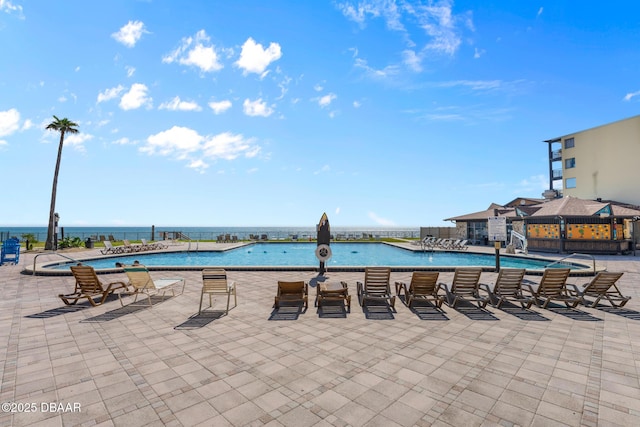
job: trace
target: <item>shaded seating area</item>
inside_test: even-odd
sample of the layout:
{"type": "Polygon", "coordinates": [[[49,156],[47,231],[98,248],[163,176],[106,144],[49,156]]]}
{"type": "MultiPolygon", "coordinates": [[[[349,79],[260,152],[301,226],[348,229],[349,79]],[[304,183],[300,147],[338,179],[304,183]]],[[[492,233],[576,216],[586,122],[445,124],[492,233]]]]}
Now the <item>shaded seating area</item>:
{"type": "Polygon", "coordinates": [[[563,302],[569,307],[576,307],[582,301],[582,297],[577,295],[571,295],[568,290],[566,283],[570,273],[570,268],[546,268],[544,272],[539,284],[525,284],[523,288],[531,294],[531,298],[527,305],[528,309],[534,304],[539,307],[546,308],[551,301],[555,300],[563,302]]]}
{"type": "Polygon", "coordinates": [[[526,307],[531,298],[522,294],[522,284],[526,270],[513,268],[501,268],[494,284],[481,284],[480,287],[487,291],[489,297],[489,302],[499,309],[503,302],[508,300],[520,303],[523,308],[526,307]]]}
{"type": "Polygon", "coordinates": [[[275,297],[274,308],[279,309],[282,302],[302,302],[306,310],[308,307],[308,283],[304,281],[278,281],[277,289],[277,293],[275,297]]]}
{"type": "Polygon", "coordinates": [[[105,286],[98,278],[94,268],[90,266],[79,265],[70,267],[75,280],[75,287],[73,292],[69,294],[59,294],[58,297],[67,305],[75,305],[81,299],[87,299],[92,306],[97,306],[103,304],[111,293],[119,289],[127,290],[127,284],[121,281],[111,282],[105,286]],[[100,298],[94,301],[95,296],[100,298]]]}
{"type": "Polygon", "coordinates": [[[128,278],[132,290],[127,289],[126,291],[119,293],[120,301],[123,306],[122,295],[127,294],[135,296],[133,303],[137,301],[138,296],[142,295],[146,296],[150,307],[152,305],[151,296],[160,295],[164,298],[167,291],[171,291],[172,296],[176,296],[174,287],[182,285],[180,294],[183,294],[186,283],[185,279],[181,278],[171,278],[153,279],[145,266],[141,265],[135,265],[131,266],[125,266],[124,270],[128,278]]]}
{"type": "Polygon", "coordinates": [[[622,307],[632,298],[629,296],[624,296],[619,289],[616,283],[624,274],[620,272],[611,272],[601,271],[588,283],[585,284],[580,288],[574,285],[568,290],[571,295],[581,298],[584,305],[591,307],[596,307],[600,301],[604,298],[610,303],[612,307],[622,307]],[[584,299],[584,297],[596,298],[590,305],[584,299]]]}
{"type": "Polygon", "coordinates": [[[202,274],[203,283],[198,314],[202,313],[202,306],[205,294],[209,294],[209,307],[212,307],[212,295],[227,295],[227,301],[225,314],[228,315],[231,295],[234,295],[234,307],[237,307],[237,298],[235,282],[228,282],[226,271],[223,269],[203,269],[202,274]]]}
{"type": "Polygon", "coordinates": [[[395,282],[396,293],[399,298],[404,291],[404,302],[410,309],[416,300],[421,300],[431,302],[437,308],[441,308],[445,296],[439,295],[439,289],[438,282],[439,272],[426,272],[414,271],[411,280],[408,285],[404,282],[395,282]]]}
{"type": "Polygon", "coordinates": [[[367,300],[383,301],[388,302],[391,307],[395,309],[395,301],[396,297],[392,295],[390,285],[390,277],[391,269],[388,267],[366,267],[364,282],[357,281],[357,292],[360,305],[364,307],[367,300]]]}
{"type": "Polygon", "coordinates": [[[469,302],[475,301],[479,308],[485,308],[489,301],[489,297],[480,295],[479,280],[483,269],[479,267],[460,267],[455,269],[454,276],[451,284],[439,283],[439,287],[445,291],[446,304],[454,308],[461,299],[469,302]]]}
{"type": "Polygon", "coordinates": [[[10,238],[5,240],[2,244],[0,252],[0,266],[6,263],[17,264],[19,263],[20,253],[20,244],[19,239],[15,238],[10,238]]]}

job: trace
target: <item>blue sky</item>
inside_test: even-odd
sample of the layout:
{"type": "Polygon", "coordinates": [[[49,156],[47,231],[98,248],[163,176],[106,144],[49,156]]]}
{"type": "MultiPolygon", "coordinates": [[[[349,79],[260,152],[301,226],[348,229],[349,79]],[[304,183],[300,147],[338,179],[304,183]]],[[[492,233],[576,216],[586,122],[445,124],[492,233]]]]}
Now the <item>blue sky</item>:
{"type": "Polygon", "coordinates": [[[640,108],[640,24],[640,3],[630,0],[609,5],[593,1],[256,1],[46,1],[0,0],[0,169],[3,179],[1,225],[46,225],[59,135],[44,130],[54,115],[78,122],[80,133],[66,137],[59,178],[56,208],[64,226],[313,226],[324,211],[334,226],[446,226],[442,219],[486,209],[491,202],[506,203],[518,197],[539,197],[548,185],[547,145],[541,141],[639,114],[640,108]]]}

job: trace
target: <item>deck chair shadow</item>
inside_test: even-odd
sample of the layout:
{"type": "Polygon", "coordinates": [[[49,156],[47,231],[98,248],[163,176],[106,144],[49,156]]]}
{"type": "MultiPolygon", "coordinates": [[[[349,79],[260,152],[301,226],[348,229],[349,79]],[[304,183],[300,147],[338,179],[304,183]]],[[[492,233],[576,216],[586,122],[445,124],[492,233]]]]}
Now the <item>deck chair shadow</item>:
{"type": "Polygon", "coordinates": [[[501,268],[494,284],[480,284],[480,287],[488,292],[489,298],[489,302],[495,307],[499,309],[503,302],[510,300],[520,303],[524,309],[531,299],[523,295],[522,290],[522,282],[527,269],[507,268],[501,268]]]}
{"type": "Polygon", "coordinates": [[[227,295],[227,302],[225,314],[228,315],[231,295],[234,295],[234,309],[237,305],[237,298],[235,282],[229,282],[227,279],[227,275],[225,269],[203,269],[202,271],[203,285],[201,293],[200,304],[198,314],[202,313],[202,305],[205,293],[209,295],[209,307],[212,307],[212,295],[227,295]]]}
{"type": "Polygon", "coordinates": [[[296,302],[300,301],[303,302],[305,310],[308,308],[308,283],[303,281],[278,281],[277,293],[275,297],[274,307],[279,310],[281,302],[296,302]]]}
{"type": "Polygon", "coordinates": [[[12,263],[16,265],[19,263],[20,251],[20,241],[16,238],[9,238],[3,242],[0,251],[0,265],[7,263],[12,263]]]}
{"type": "Polygon", "coordinates": [[[610,303],[612,307],[622,307],[632,298],[629,296],[624,296],[615,283],[622,277],[623,273],[601,271],[588,283],[584,284],[581,289],[574,285],[569,289],[569,293],[575,296],[582,297],[583,304],[590,307],[596,307],[601,299],[606,299],[610,303]],[[584,300],[585,295],[596,299],[590,305],[584,300]]]}
{"type": "Polygon", "coordinates": [[[180,295],[184,292],[186,282],[184,278],[171,278],[153,279],[149,273],[148,269],[142,265],[135,265],[131,266],[125,266],[124,270],[128,278],[132,289],[118,294],[120,298],[121,305],[124,306],[122,299],[123,294],[135,295],[133,303],[137,301],[138,296],[145,295],[150,306],[152,307],[151,296],[162,294],[163,299],[167,291],[171,291],[172,295],[175,296],[175,287],[182,284],[180,295]]]}
{"type": "Polygon", "coordinates": [[[362,307],[365,307],[367,299],[368,300],[388,301],[389,305],[395,310],[395,301],[396,297],[391,294],[390,281],[390,277],[391,269],[388,267],[365,267],[365,275],[364,282],[357,282],[357,291],[359,302],[362,307]]]}
{"type": "Polygon", "coordinates": [[[71,266],[71,271],[75,279],[75,288],[72,294],[59,294],[58,297],[61,298],[65,305],[75,305],[81,299],[86,298],[93,307],[103,304],[106,300],[108,296],[116,290],[121,289],[127,290],[127,285],[121,281],[112,282],[105,286],[98,278],[94,268],[90,266],[79,265],[75,266],[71,266]],[[100,297],[97,301],[93,298],[100,297]]]}
{"type": "Polygon", "coordinates": [[[524,287],[531,295],[531,299],[527,304],[528,309],[534,304],[539,307],[546,308],[552,300],[556,300],[564,302],[569,307],[574,308],[582,301],[582,297],[577,295],[571,295],[568,290],[566,283],[570,273],[570,268],[546,268],[544,272],[539,284],[525,284],[524,287]],[[540,300],[543,300],[542,305],[540,300]]]}
{"type": "Polygon", "coordinates": [[[439,272],[435,271],[426,272],[414,271],[411,280],[408,285],[404,282],[395,282],[396,292],[399,298],[404,290],[405,298],[405,303],[410,309],[416,300],[422,300],[432,302],[436,308],[440,308],[444,300],[444,296],[438,294],[439,290],[438,282],[439,272]]]}
{"type": "Polygon", "coordinates": [[[454,276],[451,284],[441,283],[438,286],[445,291],[446,303],[454,309],[460,300],[475,301],[479,308],[485,308],[489,301],[489,297],[480,295],[479,280],[483,269],[479,267],[457,267],[454,272],[454,276]]]}
{"type": "Polygon", "coordinates": [[[119,254],[124,253],[124,248],[121,246],[113,246],[112,242],[108,240],[106,240],[102,242],[104,245],[104,249],[100,250],[100,252],[104,255],[106,255],[110,253],[113,254],[119,254]]]}

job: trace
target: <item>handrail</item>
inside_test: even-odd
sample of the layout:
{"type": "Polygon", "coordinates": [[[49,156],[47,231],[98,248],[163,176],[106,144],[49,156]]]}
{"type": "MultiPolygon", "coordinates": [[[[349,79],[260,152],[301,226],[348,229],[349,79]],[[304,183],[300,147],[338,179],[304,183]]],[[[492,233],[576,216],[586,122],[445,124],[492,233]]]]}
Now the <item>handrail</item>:
{"type": "Polygon", "coordinates": [[[36,275],[36,262],[37,258],[41,255],[56,255],[64,258],[77,263],[81,262],[73,258],[58,253],[54,251],[55,252],[45,253],[41,253],[34,255],[32,275],[36,275]]]}
{"type": "Polygon", "coordinates": [[[591,259],[593,263],[593,269],[594,275],[596,272],[596,260],[594,256],[590,254],[576,253],[574,253],[557,260],[545,266],[545,268],[548,268],[554,265],[562,263],[564,260],[568,259],[573,258],[576,256],[581,256],[591,258],[591,259]]]}
{"type": "Polygon", "coordinates": [[[195,241],[189,240],[188,243],[187,253],[191,251],[191,244],[192,242],[195,243],[195,250],[196,252],[199,251],[199,240],[195,241]]]}

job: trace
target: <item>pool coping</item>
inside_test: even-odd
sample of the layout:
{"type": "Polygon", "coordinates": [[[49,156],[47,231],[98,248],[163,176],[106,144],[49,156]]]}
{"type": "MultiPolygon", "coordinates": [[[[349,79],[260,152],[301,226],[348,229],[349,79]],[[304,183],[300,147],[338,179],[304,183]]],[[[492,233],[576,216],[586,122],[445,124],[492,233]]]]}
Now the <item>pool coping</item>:
{"type": "MultiPolygon", "coordinates": [[[[271,266],[267,265],[261,266],[184,266],[167,265],[163,266],[146,266],[151,271],[197,271],[206,268],[223,268],[229,271],[301,271],[320,272],[319,266],[271,266]]],[[[26,266],[23,270],[22,274],[45,276],[71,276],[71,270],[56,270],[50,267],[69,263],[68,259],[60,262],[50,261],[38,263],[33,267],[26,266]]],[[[177,250],[173,248],[161,250],[145,251],[144,254],[189,252],[224,252],[257,243],[277,244],[290,243],[300,243],[307,244],[307,242],[238,242],[237,244],[211,249],[183,249],[177,250]]],[[[401,249],[417,252],[442,252],[476,254],[486,256],[491,254],[481,251],[470,250],[464,251],[440,250],[425,250],[412,244],[405,244],[393,242],[335,242],[335,244],[350,243],[381,243],[401,249]]],[[[450,272],[455,270],[457,266],[412,266],[389,266],[392,272],[435,271],[450,272]]],[[[572,261],[563,263],[564,265],[580,267],[585,269],[570,272],[570,276],[592,276],[601,270],[585,263],[572,261]]],[[[500,258],[510,258],[543,261],[548,261],[555,264],[557,260],[533,255],[500,253],[500,258]]],[[[367,266],[327,266],[324,271],[331,272],[363,272],[367,266]]],[[[91,256],[79,257],[73,261],[81,262],[87,260],[114,258],[124,255],[135,255],[135,252],[126,254],[112,254],[96,257],[94,252],[91,256]]],[[[108,274],[121,273],[125,270],[121,267],[114,267],[112,268],[96,269],[97,274],[108,274]]],[[[526,269],[528,275],[541,275],[546,267],[538,269],[526,269]]],[[[496,272],[496,266],[476,266],[487,272],[496,272]]]]}

